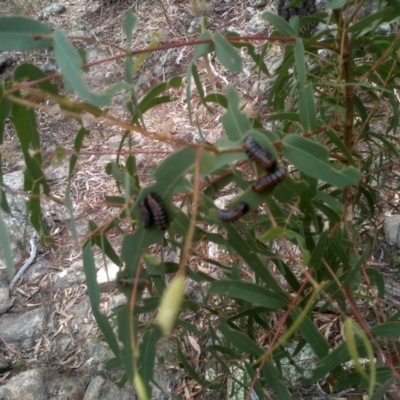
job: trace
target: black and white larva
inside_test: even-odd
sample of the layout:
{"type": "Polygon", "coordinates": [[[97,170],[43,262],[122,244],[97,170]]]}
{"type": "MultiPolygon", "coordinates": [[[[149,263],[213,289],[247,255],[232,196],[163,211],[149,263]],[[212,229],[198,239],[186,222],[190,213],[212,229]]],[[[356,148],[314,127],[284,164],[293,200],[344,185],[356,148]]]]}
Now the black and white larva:
{"type": "Polygon", "coordinates": [[[144,204],[147,208],[150,214],[151,222],[155,224],[159,229],[164,230],[168,229],[169,222],[166,210],[162,201],[160,197],[154,192],[150,192],[144,199],[144,204]]]}
{"type": "Polygon", "coordinates": [[[275,186],[285,178],[287,174],[287,169],[284,167],[280,167],[270,174],[262,177],[253,183],[252,187],[255,192],[260,193],[275,186]]]}
{"type": "Polygon", "coordinates": [[[242,202],[230,209],[218,210],[217,214],[220,219],[225,222],[233,222],[237,220],[243,216],[249,209],[249,206],[244,202],[242,202]]]}
{"type": "MultiPolygon", "coordinates": [[[[136,279],[135,278],[131,278],[119,277],[117,281],[121,286],[127,287],[134,286],[136,281],[136,279]]],[[[139,278],[137,281],[137,286],[139,289],[143,289],[145,286],[149,284],[149,283],[148,279],[143,278],[139,278]]]]}
{"type": "Polygon", "coordinates": [[[269,153],[261,148],[255,140],[249,136],[244,139],[243,148],[245,152],[249,157],[251,159],[263,167],[268,170],[274,167],[276,163],[275,158],[269,153]]]}
{"type": "Polygon", "coordinates": [[[142,220],[142,223],[143,227],[147,228],[151,226],[153,223],[153,219],[152,214],[149,208],[146,203],[146,198],[145,198],[141,200],[139,204],[139,208],[142,220]]]}

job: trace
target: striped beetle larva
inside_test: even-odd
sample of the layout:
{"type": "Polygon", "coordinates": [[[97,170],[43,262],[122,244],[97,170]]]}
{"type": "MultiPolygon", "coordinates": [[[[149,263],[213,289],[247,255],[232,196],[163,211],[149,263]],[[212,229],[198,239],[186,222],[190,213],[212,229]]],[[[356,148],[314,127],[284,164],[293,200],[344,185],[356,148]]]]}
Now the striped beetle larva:
{"type": "Polygon", "coordinates": [[[139,204],[139,208],[142,219],[142,223],[143,227],[147,228],[151,226],[153,223],[153,218],[151,212],[146,204],[146,199],[142,199],[139,204]]]}
{"type": "Polygon", "coordinates": [[[218,210],[217,214],[220,219],[225,222],[233,222],[237,220],[243,216],[249,209],[249,207],[246,203],[242,202],[230,209],[218,210]]]}
{"type": "Polygon", "coordinates": [[[268,170],[274,167],[276,162],[275,158],[269,153],[261,148],[255,140],[249,136],[244,139],[243,146],[245,152],[249,157],[251,159],[263,167],[268,170]]]}
{"type": "Polygon", "coordinates": [[[135,278],[131,278],[119,277],[117,280],[118,284],[125,287],[130,287],[135,285],[135,284],[137,280],[137,285],[138,289],[143,289],[144,287],[149,285],[149,280],[144,278],[140,278],[136,280],[135,278]]]}
{"type": "Polygon", "coordinates": [[[284,167],[280,167],[270,174],[262,177],[253,183],[252,187],[255,192],[260,193],[275,186],[285,178],[287,174],[287,169],[284,167]]]}
{"type": "MultiPolygon", "coordinates": [[[[166,210],[162,201],[160,197],[155,193],[151,192],[146,195],[143,201],[145,206],[149,212],[150,216],[150,221],[156,225],[159,229],[164,230],[168,229],[169,222],[166,210]]],[[[143,220],[147,219],[145,218],[143,214],[142,215],[143,220]]]]}

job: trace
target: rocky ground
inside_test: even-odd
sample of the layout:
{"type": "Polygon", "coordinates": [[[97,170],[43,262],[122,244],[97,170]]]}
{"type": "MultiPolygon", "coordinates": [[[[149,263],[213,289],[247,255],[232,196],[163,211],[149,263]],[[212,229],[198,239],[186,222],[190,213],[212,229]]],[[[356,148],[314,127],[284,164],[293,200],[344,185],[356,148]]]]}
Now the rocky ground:
{"type": "MultiPolygon", "coordinates": [[[[28,259],[33,261],[11,289],[5,270],[0,261],[0,399],[37,400],[56,400],[135,399],[136,395],[128,385],[121,389],[117,385],[119,376],[104,369],[104,363],[111,355],[102,342],[87,297],[80,251],[74,243],[69,230],[69,213],[52,201],[43,199],[46,222],[54,239],[54,243],[41,243],[26,220],[25,207],[26,197],[23,192],[23,161],[16,136],[10,124],[6,124],[4,143],[1,148],[3,160],[4,188],[13,211],[13,216],[4,216],[12,234],[17,271],[28,259]]],[[[125,45],[122,23],[128,8],[139,16],[139,25],[134,37],[134,48],[144,48],[151,42],[151,32],[158,32],[162,42],[184,41],[185,29],[189,35],[197,31],[201,16],[207,16],[207,30],[224,32],[234,30],[245,35],[268,32],[268,26],[261,18],[261,12],[273,9],[273,4],[262,1],[239,2],[226,0],[180,2],[148,1],[99,3],[71,0],[58,4],[0,0],[0,14],[23,13],[64,31],[87,51],[88,61],[107,58],[115,54],[117,47],[125,45]]],[[[105,164],[114,159],[124,130],[117,125],[92,129],[91,136],[85,140],[71,189],[78,232],[82,241],[85,237],[88,218],[100,225],[114,215],[103,202],[103,194],[117,194],[115,184],[104,171],[105,164]]],[[[54,151],[58,144],[71,150],[78,126],[73,120],[42,110],[37,115],[44,152],[45,170],[54,196],[63,198],[68,174],[68,160],[56,161],[54,151]]],[[[150,55],[141,70],[138,98],[154,85],[176,75],[183,75],[193,50],[184,48],[150,55]]],[[[146,123],[151,129],[172,134],[188,142],[196,140],[195,129],[189,125],[183,91],[175,93],[183,99],[176,104],[162,106],[146,114],[146,123]]],[[[159,387],[154,387],[153,400],[185,398],[185,376],[172,362],[176,356],[173,342],[165,341],[158,351],[171,359],[170,367],[157,370],[155,379],[159,387]]],[[[250,62],[244,73],[234,77],[215,71],[223,83],[233,84],[248,100],[246,111],[253,115],[266,113],[264,96],[272,83],[267,79],[260,81],[250,73],[250,62]]],[[[174,149],[171,145],[160,144],[136,134],[134,142],[141,181],[145,182],[153,165],[174,149]]],[[[52,53],[48,50],[29,54],[16,53],[0,55],[0,79],[6,79],[18,63],[25,61],[34,63],[50,74],[57,71],[52,53]]],[[[126,300],[115,288],[116,265],[106,264],[98,257],[98,280],[102,289],[102,312],[109,313],[126,300]]],[[[123,61],[113,61],[92,67],[85,77],[93,90],[102,90],[123,78],[123,61]]],[[[386,274],[393,302],[400,301],[397,269],[400,264],[394,257],[389,258],[386,245],[378,240],[375,264],[386,274]]],[[[221,127],[216,118],[200,110],[197,116],[207,140],[214,143],[221,134],[221,127]]],[[[393,216],[384,225],[390,242],[396,249],[400,222],[393,216]]],[[[113,115],[122,119],[127,116],[122,95],[115,97],[111,110],[113,115]]],[[[392,205],[383,211],[396,214],[397,199],[391,194],[392,205]]],[[[268,55],[271,69],[279,53],[268,55]]],[[[209,399],[222,398],[220,394],[210,394],[209,399]]],[[[195,344],[189,340],[188,345],[195,349],[195,344]]],[[[392,191],[396,186],[396,173],[392,191]]]]}

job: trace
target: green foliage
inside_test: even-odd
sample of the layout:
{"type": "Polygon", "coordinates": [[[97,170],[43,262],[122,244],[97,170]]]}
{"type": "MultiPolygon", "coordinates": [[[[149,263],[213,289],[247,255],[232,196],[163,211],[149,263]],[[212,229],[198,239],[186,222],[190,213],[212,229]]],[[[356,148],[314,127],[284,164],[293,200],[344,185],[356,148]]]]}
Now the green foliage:
{"type": "MultiPolygon", "coordinates": [[[[398,2],[391,2],[373,15],[348,21],[343,12],[347,2],[335,0],[328,4],[338,25],[327,26],[323,34],[298,36],[304,20],[289,23],[270,12],[262,15],[279,32],[284,53],[279,66],[272,75],[264,57],[275,43],[268,36],[260,46],[233,35],[203,33],[200,39],[209,42],[197,44],[186,74],[188,120],[193,121],[193,107],[204,107],[210,113],[217,107],[224,112],[220,119],[225,132],[215,146],[205,143],[184,145],[166,158],[151,172],[152,185],[144,187],[140,180],[133,151],[123,164],[119,156],[105,170],[115,181],[120,194],[106,197],[107,202],[120,210],[113,221],[101,227],[88,220],[90,236],[83,246],[83,261],[92,310],[104,338],[116,357],[107,363],[108,368],[124,367],[125,373],[123,380],[135,385],[141,400],[150,398],[153,370],[161,360],[156,349],[161,337],[174,331],[181,365],[203,388],[220,387],[228,376],[247,391],[254,389],[260,398],[266,398],[266,387],[279,399],[296,398],[295,384],[283,369],[283,363],[289,362],[304,372],[294,359],[303,347],[308,346],[315,356],[315,365],[303,376],[297,375],[298,382],[311,385],[327,375],[337,376],[337,391],[355,385],[368,391],[370,398],[378,398],[398,376],[388,354],[398,351],[395,342],[385,340],[399,336],[398,315],[371,328],[357,311],[356,300],[365,303],[384,297],[385,285],[381,273],[367,266],[373,238],[360,234],[365,223],[373,223],[379,198],[372,181],[375,158],[397,160],[398,106],[395,95],[400,77],[397,37],[377,34],[378,24],[398,22],[398,2]],[[213,51],[222,66],[230,73],[242,72],[244,47],[261,79],[273,76],[274,83],[268,94],[268,103],[272,110],[266,119],[249,117],[243,110],[243,100],[234,87],[206,95],[204,77],[199,73],[197,61],[213,51]],[[100,312],[100,296],[93,253],[94,246],[121,268],[120,276],[134,285],[118,287],[127,296],[127,303],[108,318],[100,312]],[[202,318],[211,340],[203,351],[213,359],[214,382],[206,372],[197,370],[185,354],[179,339],[189,332],[198,339],[205,332],[191,322],[175,317],[181,307],[181,314],[190,309],[202,318]],[[243,141],[248,135],[275,158],[278,165],[288,167],[288,175],[261,193],[252,190],[253,180],[274,173],[251,163],[252,169],[247,167],[243,141]],[[183,300],[166,289],[170,273],[184,274],[206,288],[200,306],[187,298],[183,300]],[[143,212],[149,211],[144,199],[151,192],[158,193],[170,223],[167,232],[142,225],[143,212]],[[332,343],[320,332],[315,309],[323,311],[330,307],[346,326],[342,344],[332,343]],[[252,211],[234,222],[221,221],[214,201],[223,191],[236,194],[229,207],[244,201],[252,211]],[[221,269],[224,278],[217,279],[193,269],[190,256],[221,269]],[[388,111],[386,129],[379,130],[373,122],[383,104],[388,111]],[[179,265],[164,261],[163,251],[167,248],[180,253],[179,265]],[[117,251],[108,239],[108,231],[121,232],[121,251],[117,251]],[[220,248],[220,257],[210,258],[200,250],[212,244],[220,248]],[[385,367],[377,366],[373,353],[385,354],[385,367]],[[192,84],[196,86],[199,102],[193,105],[192,84]],[[139,315],[150,313],[149,322],[139,324],[139,315]],[[160,260],[155,258],[149,248],[160,248],[160,260]],[[345,317],[347,305],[354,311],[352,318],[345,317]],[[162,303],[162,323],[155,317],[162,303]],[[239,370],[245,378],[237,380],[234,370],[239,370]],[[368,356],[368,365],[364,366],[358,359],[368,356]],[[294,343],[296,349],[292,354],[289,345],[294,343]],[[350,373],[348,363],[351,359],[353,363],[350,373]]],[[[153,87],[139,102],[136,96],[134,70],[153,49],[149,47],[134,55],[128,50],[124,53],[126,81],[117,83],[100,94],[91,91],[85,81],[82,56],[61,31],[51,32],[44,24],[20,17],[2,17],[0,21],[0,50],[30,51],[52,45],[66,88],[80,96],[82,101],[73,102],[48,81],[38,84],[38,90],[60,105],[61,111],[73,116],[80,125],[69,164],[69,177],[64,204],[71,216],[71,229],[77,241],[70,187],[84,139],[91,132],[83,127],[84,113],[108,119],[108,111],[98,107],[109,106],[114,94],[123,89],[131,122],[125,123],[119,151],[130,144],[133,130],[161,141],[170,140],[168,136],[146,131],[142,117],[150,110],[179,99],[172,94],[185,85],[181,76],[153,87]]],[[[49,238],[41,213],[40,193],[51,194],[43,172],[40,136],[36,125],[35,104],[25,97],[19,82],[26,77],[35,80],[45,77],[35,66],[24,64],[16,68],[12,91],[9,83],[0,87],[0,143],[5,121],[9,117],[16,130],[26,165],[25,188],[31,194],[27,205],[33,225],[44,238],[49,238]]],[[[12,270],[11,250],[6,226],[0,217],[0,240],[6,256],[8,272],[12,270]]],[[[130,45],[138,21],[132,13],[128,13],[124,23],[124,32],[130,45]]],[[[307,22],[328,21],[328,13],[307,18],[307,22]]],[[[2,188],[0,204],[3,211],[10,212],[2,188]]]]}

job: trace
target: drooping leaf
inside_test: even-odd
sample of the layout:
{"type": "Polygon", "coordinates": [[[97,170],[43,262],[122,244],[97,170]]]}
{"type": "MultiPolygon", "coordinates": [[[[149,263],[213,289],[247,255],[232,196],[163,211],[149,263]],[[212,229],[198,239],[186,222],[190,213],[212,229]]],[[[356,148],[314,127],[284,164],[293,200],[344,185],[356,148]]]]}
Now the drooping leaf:
{"type": "Polygon", "coordinates": [[[240,111],[240,98],[237,91],[232,87],[230,87],[228,93],[228,109],[225,113],[221,118],[221,121],[224,127],[226,133],[230,140],[235,141],[241,140],[247,132],[251,129],[251,125],[249,119],[245,114],[240,111]]]}
{"type": "Polygon", "coordinates": [[[20,16],[7,16],[3,17],[0,17],[0,52],[7,51],[22,51],[33,50],[51,46],[51,41],[50,37],[42,38],[44,36],[50,36],[52,32],[49,26],[33,19],[20,16]]]}
{"type": "Polygon", "coordinates": [[[314,131],[317,129],[317,125],[316,110],[312,83],[310,83],[302,89],[299,100],[299,106],[298,104],[299,109],[300,119],[302,125],[305,133],[309,133],[314,131]]]}
{"type": "Polygon", "coordinates": [[[132,39],[132,34],[134,30],[136,27],[138,20],[137,16],[133,14],[131,10],[129,10],[126,15],[124,21],[124,32],[127,38],[127,43],[129,48],[130,47],[132,39]]]}
{"type": "Polygon", "coordinates": [[[0,216],[0,243],[1,249],[3,253],[5,263],[7,270],[7,274],[10,281],[12,280],[14,273],[14,261],[12,252],[11,247],[11,243],[7,225],[4,220],[0,216]]]}
{"type": "Polygon", "coordinates": [[[242,71],[242,59],[235,48],[224,38],[225,37],[218,32],[214,34],[213,39],[215,47],[216,55],[218,59],[221,63],[228,71],[233,73],[242,71]]]}
{"type": "Polygon", "coordinates": [[[276,14],[267,11],[262,14],[262,18],[273,25],[279,32],[285,36],[290,36],[294,37],[296,36],[296,32],[292,26],[284,19],[276,14]]]}
{"type": "Polygon", "coordinates": [[[257,304],[270,309],[278,309],[287,307],[289,304],[289,299],[285,296],[281,294],[278,294],[270,289],[264,288],[258,285],[249,282],[233,281],[226,281],[222,280],[213,282],[209,290],[209,294],[217,294],[223,296],[227,296],[238,299],[244,300],[253,304],[257,304]]]}
{"type": "Polygon", "coordinates": [[[88,241],[83,247],[83,265],[86,278],[87,290],[92,309],[93,314],[99,327],[104,335],[104,337],[116,357],[119,357],[120,352],[118,344],[112,328],[106,316],[100,312],[100,291],[97,279],[95,263],[90,243],[88,241]]]}
{"type": "Polygon", "coordinates": [[[329,161],[329,152],[324,146],[310,139],[304,138],[298,135],[288,135],[283,140],[283,150],[285,155],[291,163],[297,167],[301,171],[310,176],[328,183],[341,189],[350,185],[357,185],[360,177],[359,171],[353,167],[341,168],[342,169],[334,168],[329,161]]]}

